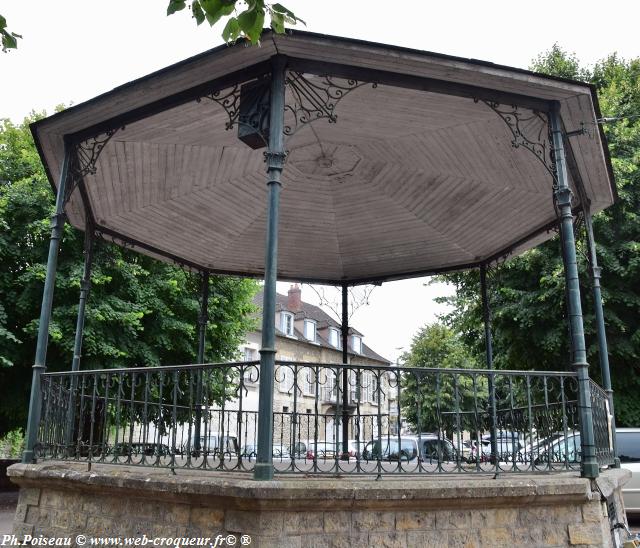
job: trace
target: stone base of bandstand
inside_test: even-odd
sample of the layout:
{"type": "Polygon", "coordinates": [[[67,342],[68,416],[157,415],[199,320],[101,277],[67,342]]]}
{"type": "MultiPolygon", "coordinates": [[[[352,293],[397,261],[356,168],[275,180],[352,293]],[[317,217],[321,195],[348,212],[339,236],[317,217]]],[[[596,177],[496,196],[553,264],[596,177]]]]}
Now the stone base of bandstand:
{"type": "Polygon", "coordinates": [[[16,464],[9,469],[10,478],[21,487],[14,525],[14,537],[71,538],[71,545],[91,545],[90,537],[119,537],[141,540],[126,541],[133,546],[153,546],[154,539],[209,538],[209,546],[243,545],[285,548],[344,547],[532,547],[612,547],[611,521],[625,521],[620,489],[630,476],[625,470],[608,470],[593,482],[570,473],[548,475],[458,476],[384,478],[379,480],[361,477],[326,478],[282,477],[272,481],[256,482],[246,475],[210,472],[176,471],[95,464],[90,472],[84,464],[50,463],[28,465],[16,464]]]}

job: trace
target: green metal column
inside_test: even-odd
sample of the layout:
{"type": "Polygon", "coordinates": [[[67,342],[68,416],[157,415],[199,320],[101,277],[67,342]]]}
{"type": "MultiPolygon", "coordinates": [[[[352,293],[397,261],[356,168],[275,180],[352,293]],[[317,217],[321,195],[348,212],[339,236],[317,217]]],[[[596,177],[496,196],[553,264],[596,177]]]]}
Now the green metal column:
{"type": "Polygon", "coordinates": [[[582,477],[594,478],[598,476],[599,469],[595,453],[595,443],[588,369],[581,303],[580,291],[571,205],[571,191],[568,185],[568,180],[561,121],[559,113],[559,104],[555,103],[549,117],[557,180],[557,187],[555,191],[555,198],[561,222],[561,235],[567,292],[567,307],[570,325],[572,365],[577,370],[578,380],[582,457],[582,477]]]}
{"type": "Polygon", "coordinates": [[[35,360],[34,361],[32,382],[26,438],[26,447],[22,457],[22,463],[29,463],[34,461],[34,449],[37,442],[37,434],[40,420],[41,404],[40,376],[46,369],[46,357],[49,327],[55,283],[58,253],[65,223],[64,202],[71,160],[72,148],[65,143],[64,159],[62,164],[56,199],[55,212],[51,222],[51,232],[47,266],[38,330],[35,360]]]}
{"type": "MultiPolygon", "coordinates": [[[[486,264],[480,265],[480,274],[481,294],[485,335],[486,364],[489,370],[493,370],[493,353],[491,329],[491,314],[488,294],[486,272],[486,264]]],[[[495,458],[496,471],[499,467],[497,439],[497,408],[495,396],[495,380],[493,375],[489,375],[489,402],[491,418],[491,451],[495,458]]]]}
{"type": "MultiPolygon", "coordinates": [[[[80,291],[79,304],[75,335],[72,363],[71,367],[72,371],[79,371],[80,367],[84,329],[86,304],[91,286],[91,273],[93,253],[94,228],[92,223],[88,221],[85,230],[84,247],[83,251],[84,257],[84,264],[83,275],[80,284],[80,291]]],[[[72,444],[74,431],[76,399],[75,395],[77,387],[78,378],[73,376],[70,382],[69,399],[67,423],[65,431],[65,443],[69,448],[72,444]]]]}
{"type": "Polygon", "coordinates": [[[606,335],[600,280],[601,278],[601,269],[598,265],[597,258],[597,254],[593,229],[592,218],[589,207],[586,203],[583,208],[587,238],[587,242],[591,268],[592,286],[597,333],[600,365],[603,385],[608,397],[610,412],[612,419],[611,426],[613,434],[613,447],[615,456],[615,463],[616,467],[620,467],[620,461],[617,456],[617,452],[615,430],[615,419],[613,395],[610,372],[607,340],[606,335]]]}
{"type": "Polygon", "coordinates": [[[493,369],[493,354],[491,330],[491,323],[490,306],[488,296],[486,273],[486,265],[482,264],[480,268],[481,297],[482,301],[483,314],[485,337],[486,364],[488,369],[493,369]]]}
{"type": "Polygon", "coordinates": [[[349,401],[348,397],[349,393],[348,364],[348,332],[349,328],[348,307],[348,284],[342,284],[342,304],[341,327],[342,349],[342,361],[343,365],[342,378],[342,437],[341,441],[342,447],[342,459],[349,460],[349,452],[348,443],[349,435],[348,428],[349,414],[348,409],[349,401]]]}
{"type": "MultiPolygon", "coordinates": [[[[205,360],[205,354],[206,332],[208,321],[209,283],[209,272],[202,272],[201,299],[201,308],[198,320],[199,331],[198,336],[198,344],[197,363],[202,364],[205,360]]],[[[196,403],[194,433],[194,449],[199,452],[201,445],[200,441],[201,435],[202,408],[203,404],[202,399],[204,370],[196,371],[196,403]]]]}
{"type": "Polygon", "coordinates": [[[80,286],[81,287],[74,345],[74,350],[72,364],[72,371],[78,371],[80,367],[85,318],[86,301],[87,301],[91,285],[91,274],[93,254],[93,242],[94,234],[92,225],[88,223],[85,230],[84,249],[84,266],[83,275],[80,286]]]}
{"type": "Polygon", "coordinates": [[[273,400],[275,357],[275,317],[278,241],[279,202],[281,183],[280,179],[285,160],[284,141],[285,71],[286,57],[278,55],[272,58],[272,65],[269,122],[269,145],[266,154],[268,181],[268,201],[265,261],[265,271],[260,368],[258,426],[258,448],[254,476],[256,480],[273,480],[272,444],[273,432],[273,400]]]}

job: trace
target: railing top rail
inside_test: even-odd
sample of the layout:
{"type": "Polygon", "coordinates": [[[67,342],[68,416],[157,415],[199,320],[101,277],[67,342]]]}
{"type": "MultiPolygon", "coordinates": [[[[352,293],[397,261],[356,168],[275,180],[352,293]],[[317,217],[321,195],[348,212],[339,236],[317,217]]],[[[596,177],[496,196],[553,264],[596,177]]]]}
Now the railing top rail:
{"type": "MultiPolygon", "coordinates": [[[[468,374],[472,373],[488,375],[492,374],[499,375],[559,376],[570,377],[577,377],[576,371],[543,371],[486,369],[474,368],[434,368],[399,366],[385,366],[367,365],[351,363],[347,364],[347,368],[354,369],[376,370],[399,373],[409,371],[413,372],[438,373],[438,372],[468,374]]],[[[307,367],[329,367],[342,368],[346,364],[338,363],[302,362],[283,360],[276,360],[276,365],[283,365],[307,367]]]]}
{"type": "Polygon", "coordinates": [[[103,374],[107,373],[111,374],[136,372],[134,373],[153,372],[180,371],[185,370],[206,368],[227,367],[255,365],[260,365],[260,360],[247,361],[212,363],[192,364],[161,366],[148,366],[125,368],[113,368],[73,371],[48,372],[43,374],[43,376],[73,376],[82,375],[103,374]]]}
{"type": "Polygon", "coordinates": [[[592,390],[595,390],[599,392],[600,396],[604,398],[608,398],[608,395],[605,389],[603,388],[596,382],[592,379],[589,379],[589,380],[592,390]]]}
{"type": "MultiPolygon", "coordinates": [[[[504,370],[449,368],[398,367],[355,364],[347,364],[346,368],[388,372],[396,374],[408,372],[431,374],[444,373],[448,374],[483,375],[546,377],[577,377],[577,373],[573,371],[538,371],[516,370],[504,370]]],[[[242,361],[230,362],[175,365],[123,368],[113,368],[76,371],[46,372],[44,376],[73,376],[107,374],[163,372],[170,372],[202,369],[227,368],[243,366],[257,366],[261,363],[257,360],[254,361],[242,361]]],[[[346,366],[341,363],[329,363],[276,360],[276,364],[280,366],[311,367],[320,367],[340,369],[346,366]]]]}

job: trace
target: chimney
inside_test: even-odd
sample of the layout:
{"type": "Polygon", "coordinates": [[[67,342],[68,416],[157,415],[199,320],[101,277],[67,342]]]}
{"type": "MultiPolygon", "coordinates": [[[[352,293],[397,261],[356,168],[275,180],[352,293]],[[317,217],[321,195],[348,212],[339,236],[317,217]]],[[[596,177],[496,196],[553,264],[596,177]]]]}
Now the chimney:
{"type": "Polygon", "coordinates": [[[292,312],[297,312],[302,309],[301,292],[301,287],[297,284],[292,284],[289,289],[288,293],[288,297],[287,306],[288,310],[292,312]]]}

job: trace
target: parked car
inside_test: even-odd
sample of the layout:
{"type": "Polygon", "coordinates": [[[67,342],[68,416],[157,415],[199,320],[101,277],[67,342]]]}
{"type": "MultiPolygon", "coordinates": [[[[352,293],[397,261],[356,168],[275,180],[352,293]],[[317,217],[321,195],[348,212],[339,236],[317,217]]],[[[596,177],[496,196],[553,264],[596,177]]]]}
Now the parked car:
{"type": "Polygon", "coordinates": [[[360,457],[365,446],[365,444],[363,441],[359,441],[355,439],[349,439],[348,442],[348,453],[350,458],[360,458],[360,457]]]}
{"type": "MultiPolygon", "coordinates": [[[[302,458],[313,459],[315,448],[315,440],[300,440],[288,448],[289,454],[294,455],[298,458],[302,458]]],[[[342,453],[342,442],[338,440],[337,444],[333,441],[324,441],[318,440],[317,447],[319,458],[335,458],[335,452],[342,453]]],[[[365,446],[365,442],[358,443],[354,438],[348,441],[348,452],[349,458],[357,458],[365,446]]]]}
{"type": "MultiPolygon", "coordinates": [[[[518,434],[501,431],[496,438],[496,446],[495,448],[499,461],[506,462],[510,462],[514,460],[522,460],[521,456],[524,446],[518,434]]],[[[493,454],[492,439],[491,435],[486,435],[481,438],[480,443],[474,442],[473,441],[470,454],[467,460],[469,462],[476,462],[478,458],[483,462],[487,462],[493,460],[493,454]]]]}
{"type": "Polygon", "coordinates": [[[308,444],[308,448],[306,454],[306,459],[314,459],[314,457],[324,460],[329,459],[334,459],[336,456],[336,447],[334,443],[330,442],[318,441],[317,444],[312,441],[308,444]]]}
{"type": "Polygon", "coordinates": [[[216,457],[219,457],[221,451],[225,456],[236,457],[239,453],[239,445],[236,436],[224,435],[214,433],[208,434],[210,435],[200,437],[200,446],[198,451],[193,445],[191,448],[192,456],[198,456],[202,453],[216,457]]]}
{"type": "MultiPolygon", "coordinates": [[[[280,445],[273,445],[272,450],[272,455],[274,460],[278,460],[289,459],[290,455],[286,448],[280,445]]],[[[243,448],[242,453],[242,457],[251,460],[256,458],[258,450],[257,445],[253,444],[248,444],[243,448]]]]}
{"type": "Polygon", "coordinates": [[[397,437],[398,436],[390,436],[372,440],[365,446],[362,456],[365,460],[411,461],[419,457],[424,462],[449,462],[458,460],[459,454],[450,441],[432,433],[426,433],[418,435],[397,437]]]}
{"type": "Polygon", "coordinates": [[[532,443],[528,443],[521,452],[522,459],[521,460],[527,463],[535,462],[540,455],[548,450],[553,443],[557,440],[564,437],[564,432],[556,432],[546,437],[533,438],[532,443]]]}
{"type": "Polygon", "coordinates": [[[165,456],[170,455],[171,451],[168,445],[162,444],[142,442],[136,442],[128,443],[124,442],[115,444],[111,450],[111,453],[115,456],[165,456]]]}
{"type": "Polygon", "coordinates": [[[415,437],[401,437],[399,441],[397,437],[390,436],[372,440],[368,442],[363,451],[362,456],[366,460],[412,461],[418,456],[418,444],[415,437]]]}
{"type": "Polygon", "coordinates": [[[470,439],[462,440],[462,439],[458,442],[454,434],[454,446],[463,459],[469,458],[475,450],[475,441],[470,439]]]}
{"type": "Polygon", "coordinates": [[[418,444],[420,456],[423,461],[452,462],[458,461],[460,457],[460,452],[456,450],[454,446],[449,440],[430,432],[429,434],[422,434],[416,437],[418,444]]]}
{"type": "Polygon", "coordinates": [[[277,459],[277,460],[288,459],[290,458],[290,454],[289,452],[284,446],[280,445],[273,445],[272,450],[272,455],[274,460],[277,459]]]}
{"type": "Polygon", "coordinates": [[[540,452],[534,462],[538,465],[546,463],[557,464],[567,463],[572,464],[581,462],[581,439],[579,433],[572,433],[567,436],[563,436],[554,441],[548,448],[540,452]]]}
{"type": "Polygon", "coordinates": [[[622,493],[625,509],[628,514],[640,514],[640,428],[616,428],[617,453],[622,467],[632,472],[632,477],[628,483],[622,488],[622,493]]]}

